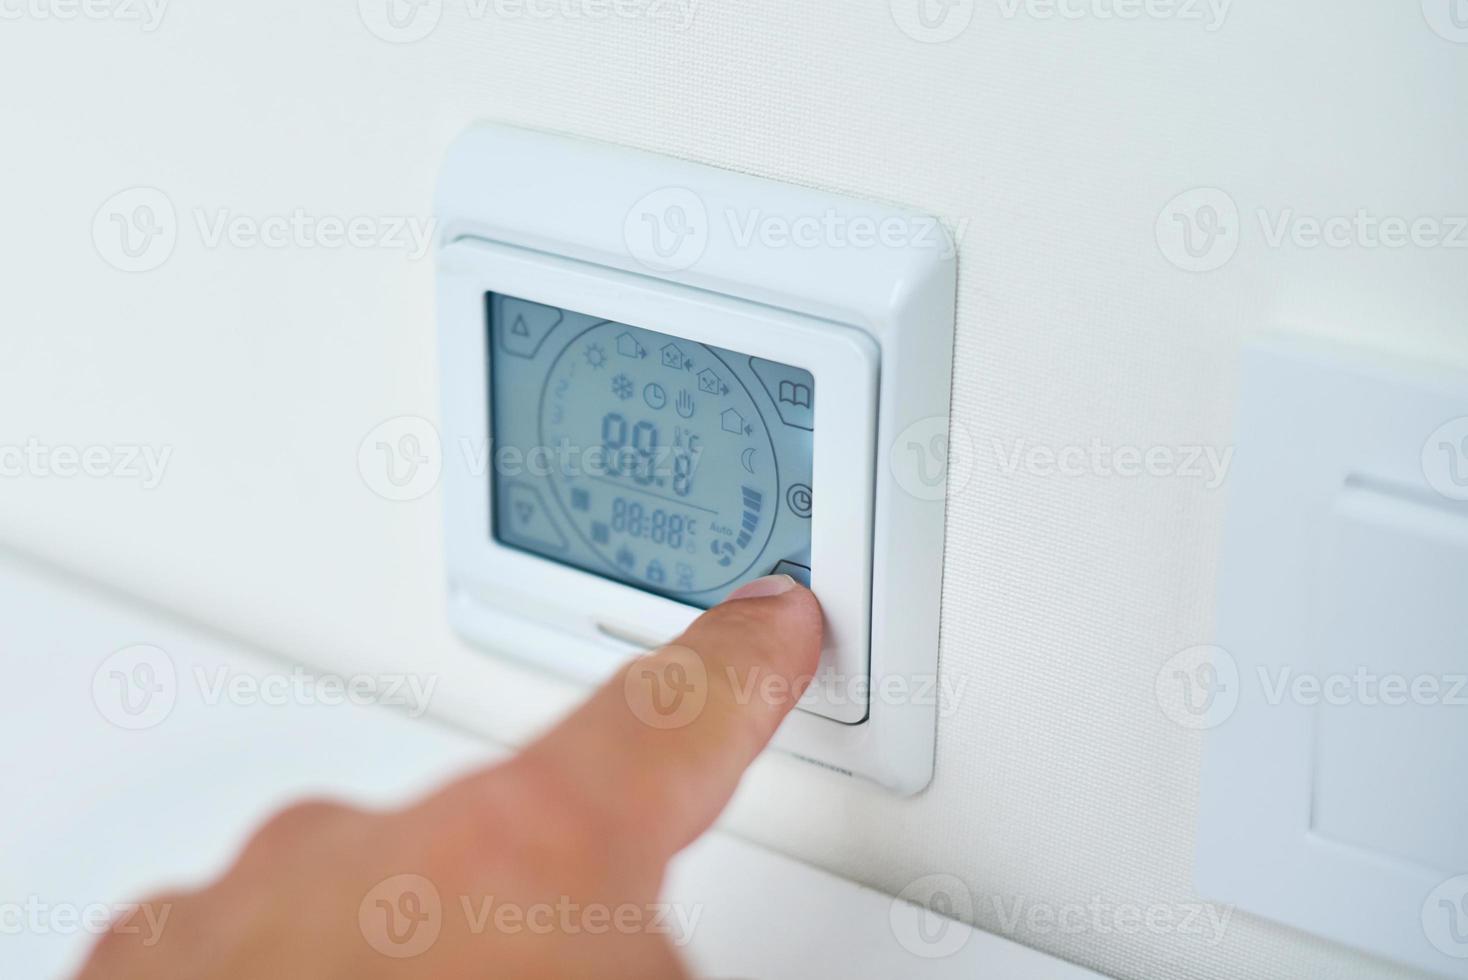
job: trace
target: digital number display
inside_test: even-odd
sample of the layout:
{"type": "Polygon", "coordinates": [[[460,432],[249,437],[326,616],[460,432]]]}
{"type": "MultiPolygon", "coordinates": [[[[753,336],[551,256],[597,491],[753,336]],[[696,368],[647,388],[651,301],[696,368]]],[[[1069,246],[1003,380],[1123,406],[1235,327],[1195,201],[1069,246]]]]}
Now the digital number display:
{"type": "Polygon", "coordinates": [[[815,388],[813,375],[800,368],[493,292],[487,295],[494,536],[507,545],[706,609],[746,581],[779,571],[809,584],[815,388]]]}

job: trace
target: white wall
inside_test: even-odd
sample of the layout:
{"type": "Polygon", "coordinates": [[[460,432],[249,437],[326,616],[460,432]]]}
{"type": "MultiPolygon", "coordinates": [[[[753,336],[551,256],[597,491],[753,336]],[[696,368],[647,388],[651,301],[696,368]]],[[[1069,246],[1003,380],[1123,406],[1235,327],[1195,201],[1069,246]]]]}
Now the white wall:
{"type": "Polygon", "coordinates": [[[163,483],[150,490],[125,477],[0,479],[0,540],[286,655],[327,667],[442,670],[456,678],[439,706],[485,734],[515,742],[570,701],[570,690],[462,646],[444,626],[437,501],[390,504],[369,493],[356,469],[357,443],[380,421],[400,414],[437,415],[430,263],[390,250],[207,246],[194,214],[424,215],[443,147],[471,120],[489,118],[604,138],[746,171],[926,208],[963,225],[954,411],[978,446],[978,475],[951,504],[941,669],[963,694],[940,728],[936,779],[927,794],[905,801],[782,757],[761,762],[729,817],[733,830],[890,893],[930,871],[956,874],[976,892],[976,924],[1120,976],[1393,976],[1391,967],[1237,912],[1220,940],[1180,930],[1121,934],[1012,922],[1013,911],[1087,904],[1180,910],[1188,905],[1200,737],[1171,723],[1153,698],[1154,675],[1173,653],[1211,637],[1214,564],[1225,492],[1188,477],[1068,477],[1006,472],[1000,457],[1014,446],[1228,446],[1237,351],[1249,336],[1277,327],[1468,364],[1468,250],[1270,247],[1256,215],[1468,215],[1468,47],[1434,34],[1416,3],[1237,0],[1220,27],[1182,18],[1101,19],[1111,0],[1072,0],[1080,19],[1046,18],[1015,0],[981,0],[971,26],[948,44],[919,44],[896,27],[887,2],[701,4],[686,31],[662,17],[537,18],[445,0],[439,27],[421,42],[391,46],[366,31],[352,2],[178,3],[151,33],[128,21],[40,19],[62,0],[1,5],[0,83],[0,445],[172,447],[163,483]],[[109,268],[92,243],[93,214],[114,193],[140,184],[164,190],[181,218],[177,248],[162,268],[132,275],[109,268]],[[1217,272],[1181,272],[1159,250],[1153,226],[1173,195],[1201,185],[1226,190],[1245,216],[1237,254],[1217,272]]]}

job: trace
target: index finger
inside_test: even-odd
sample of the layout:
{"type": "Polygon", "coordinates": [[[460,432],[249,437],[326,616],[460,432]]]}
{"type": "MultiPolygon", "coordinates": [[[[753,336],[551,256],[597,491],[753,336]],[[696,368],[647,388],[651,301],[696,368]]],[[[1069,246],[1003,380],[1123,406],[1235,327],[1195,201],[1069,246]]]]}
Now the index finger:
{"type": "Polygon", "coordinates": [[[533,744],[507,766],[556,783],[558,791],[637,841],[648,860],[665,861],[704,832],[727,804],[747,767],[766,745],[810,681],[818,661],[823,631],[821,611],[813,594],[786,576],[773,576],[750,583],[702,615],[675,642],[632,661],[562,723],[533,744]]]}

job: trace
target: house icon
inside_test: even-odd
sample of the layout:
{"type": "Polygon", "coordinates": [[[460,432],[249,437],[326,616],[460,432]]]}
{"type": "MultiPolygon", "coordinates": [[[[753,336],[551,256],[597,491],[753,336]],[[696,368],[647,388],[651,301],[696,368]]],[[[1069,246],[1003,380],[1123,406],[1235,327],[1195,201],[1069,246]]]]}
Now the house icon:
{"type": "Polygon", "coordinates": [[[725,410],[721,415],[721,426],[723,431],[735,434],[746,434],[748,430],[745,421],[742,416],[737,410],[731,408],[725,410]]]}
{"type": "Polygon", "coordinates": [[[630,332],[624,332],[616,339],[616,349],[620,355],[631,358],[641,358],[646,356],[646,350],[630,332]]]}
{"type": "Polygon", "coordinates": [[[711,369],[706,368],[697,375],[699,390],[705,393],[719,395],[728,393],[729,389],[722,381],[718,374],[711,369]]]}
{"type": "Polygon", "coordinates": [[[664,366],[677,369],[683,369],[685,365],[683,351],[675,344],[669,343],[660,348],[661,361],[664,366]]]}

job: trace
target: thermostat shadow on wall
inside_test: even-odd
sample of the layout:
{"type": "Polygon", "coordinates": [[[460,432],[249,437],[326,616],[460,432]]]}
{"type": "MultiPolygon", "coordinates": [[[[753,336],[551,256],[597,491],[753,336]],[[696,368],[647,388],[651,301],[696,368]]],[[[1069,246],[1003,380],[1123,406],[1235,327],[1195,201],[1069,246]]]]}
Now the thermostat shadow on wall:
{"type": "MultiPolygon", "coordinates": [[[[754,577],[785,572],[811,585],[827,614],[827,639],[814,683],[774,739],[775,747],[909,795],[923,789],[932,776],[948,422],[956,280],[954,247],[939,220],[924,215],[623,148],[495,125],[466,131],[450,148],[438,181],[438,312],[445,439],[489,464],[448,471],[444,481],[450,619],[469,641],[588,683],[599,682],[639,650],[668,643],[704,609],[754,577]]],[[[670,725],[700,697],[696,677],[669,678],[655,705],[670,725]]]]}

